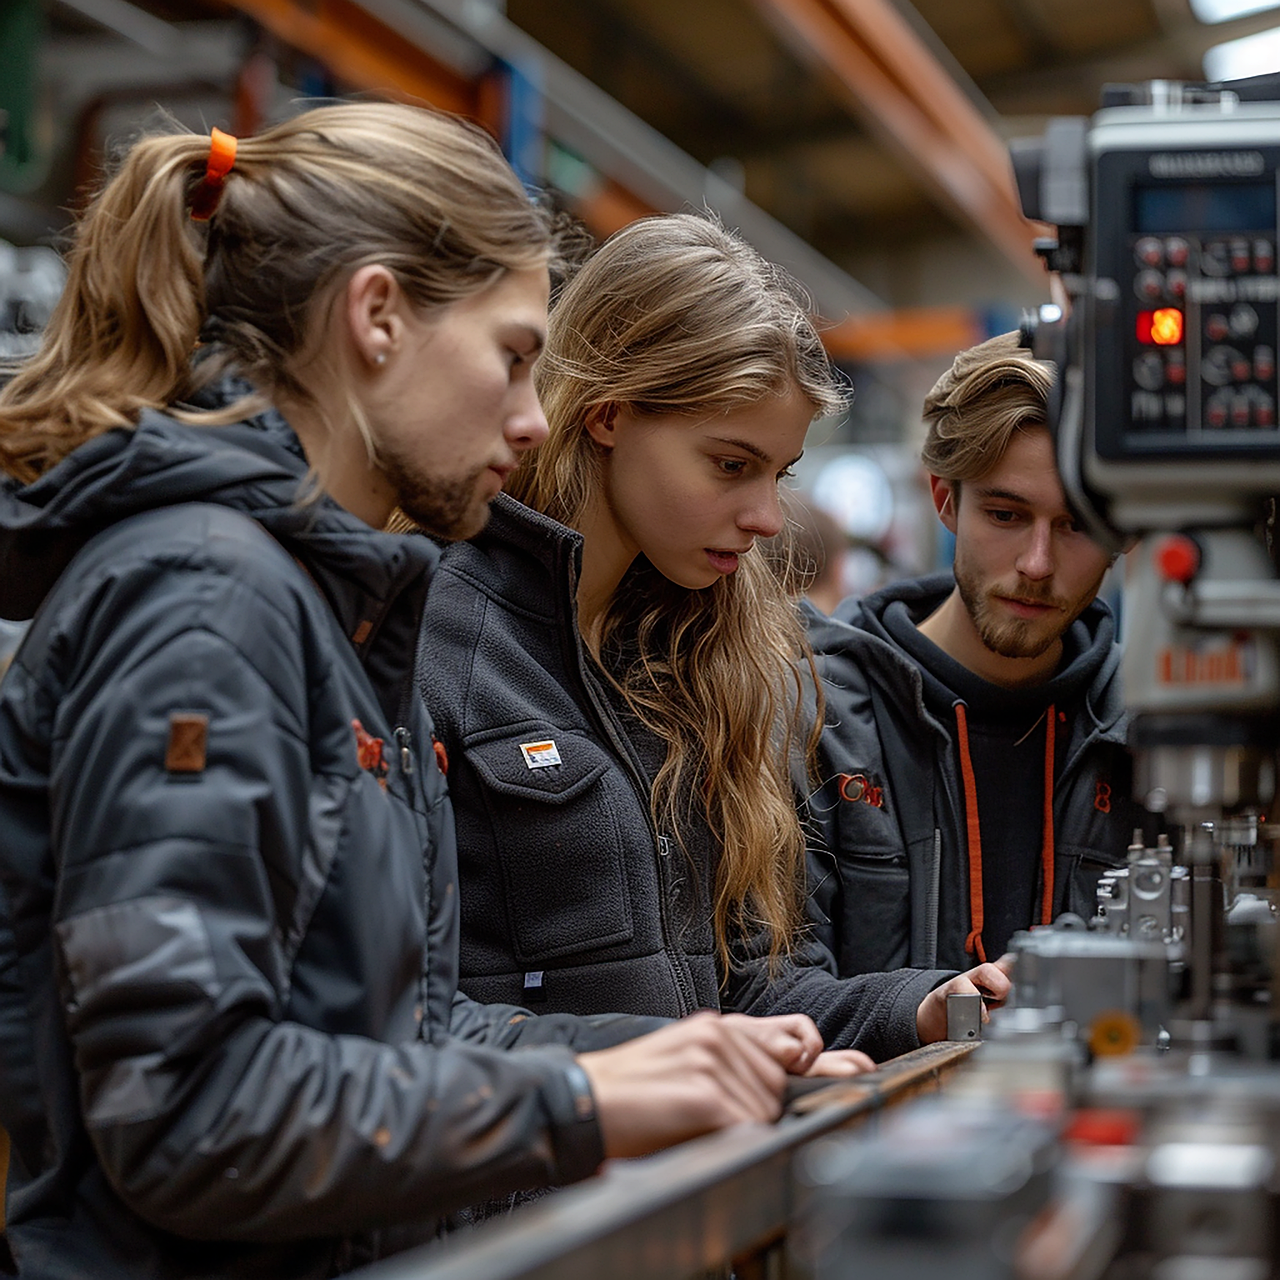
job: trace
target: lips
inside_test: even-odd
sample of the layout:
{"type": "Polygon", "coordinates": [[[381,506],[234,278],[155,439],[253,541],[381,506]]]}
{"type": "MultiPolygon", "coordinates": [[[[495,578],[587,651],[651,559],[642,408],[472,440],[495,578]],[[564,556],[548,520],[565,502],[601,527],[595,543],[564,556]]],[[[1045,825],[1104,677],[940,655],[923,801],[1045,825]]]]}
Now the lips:
{"type": "Polygon", "coordinates": [[[725,574],[730,574],[737,570],[740,556],[751,548],[747,547],[740,550],[713,549],[709,548],[705,549],[705,553],[709,562],[716,571],[725,574]]]}
{"type": "Polygon", "coordinates": [[[1060,612],[1060,607],[1056,603],[1046,600],[1029,600],[1001,595],[998,599],[1010,610],[1021,617],[1029,619],[1042,617],[1046,614],[1060,612]]]}

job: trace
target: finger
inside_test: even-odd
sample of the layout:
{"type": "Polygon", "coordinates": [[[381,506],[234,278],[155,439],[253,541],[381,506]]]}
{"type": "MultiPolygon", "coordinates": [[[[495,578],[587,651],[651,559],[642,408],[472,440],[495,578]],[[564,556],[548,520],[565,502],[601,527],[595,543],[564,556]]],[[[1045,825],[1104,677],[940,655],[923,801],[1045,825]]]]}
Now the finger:
{"type": "Polygon", "coordinates": [[[875,1063],[867,1054],[855,1050],[833,1050],[824,1052],[818,1056],[805,1074],[811,1077],[821,1077],[844,1078],[875,1070],[875,1063]]]}
{"type": "Polygon", "coordinates": [[[718,1047],[722,1061],[722,1081],[743,1112],[743,1117],[758,1120],[773,1120],[780,1114],[782,1097],[787,1073],[785,1067],[752,1035],[730,1024],[723,1027],[724,1036],[718,1047]]]}
{"type": "Polygon", "coordinates": [[[1000,1002],[1007,996],[1012,987],[1012,982],[1008,974],[995,963],[986,963],[973,970],[970,975],[975,986],[985,997],[989,997],[995,1002],[1000,1002]]]}
{"type": "Polygon", "coordinates": [[[749,1035],[777,1062],[791,1073],[803,1073],[823,1048],[821,1036],[812,1020],[807,1015],[795,1014],[755,1017],[739,1014],[725,1015],[727,1022],[749,1035]]]}

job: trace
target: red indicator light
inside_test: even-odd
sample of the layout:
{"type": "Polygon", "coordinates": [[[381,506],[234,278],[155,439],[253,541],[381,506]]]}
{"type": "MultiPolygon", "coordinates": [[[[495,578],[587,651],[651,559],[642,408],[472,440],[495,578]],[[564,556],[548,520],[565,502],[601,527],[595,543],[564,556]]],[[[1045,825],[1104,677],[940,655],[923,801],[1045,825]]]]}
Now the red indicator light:
{"type": "Polygon", "coordinates": [[[1139,311],[1136,318],[1136,336],[1139,343],[1144,344],[1151,344],[1153,340],[1152,334],[1154,311],[1139,311]]]}
{"type": "Polygon", "coordinates": [[[1151,339],[1156,345],[1171,346],[1180,344],[1183,339],[1183,312],[1175,308],[1160,308],[1151,313],[1151,339]]]}

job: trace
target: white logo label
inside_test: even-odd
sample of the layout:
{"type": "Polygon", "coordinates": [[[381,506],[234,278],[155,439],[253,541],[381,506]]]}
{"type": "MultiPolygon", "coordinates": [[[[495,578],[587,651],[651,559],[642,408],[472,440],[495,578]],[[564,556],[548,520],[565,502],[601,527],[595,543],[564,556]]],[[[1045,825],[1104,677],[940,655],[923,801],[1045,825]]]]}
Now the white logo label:
{"type": "Polygon", "coordinates": [[[528,769],[534,769],[560,765],[562,761],[554,740],[541,741],[519,744],[528,769]]]}

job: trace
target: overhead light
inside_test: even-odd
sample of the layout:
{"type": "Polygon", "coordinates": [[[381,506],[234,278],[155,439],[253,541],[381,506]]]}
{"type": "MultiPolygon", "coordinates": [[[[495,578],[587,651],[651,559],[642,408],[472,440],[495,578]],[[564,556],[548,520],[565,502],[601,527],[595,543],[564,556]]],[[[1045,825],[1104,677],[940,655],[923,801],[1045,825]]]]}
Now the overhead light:
{"type": "Polygon", "coordinates": [[[1280,7],[1280,0],[1190,0],[1190,7],[1195,17],[1202,23],[1211,24],[1222,22],[1275,8],[1280,7]]]}
{"type": "Polygon", "coordinates": [[[1203,65],[1206,81],[1221,82],[1280,72],[1280,28],[1273,28],[1264,32],[1219,44],[1208,49],[1204,56],[1203,65]]]}

